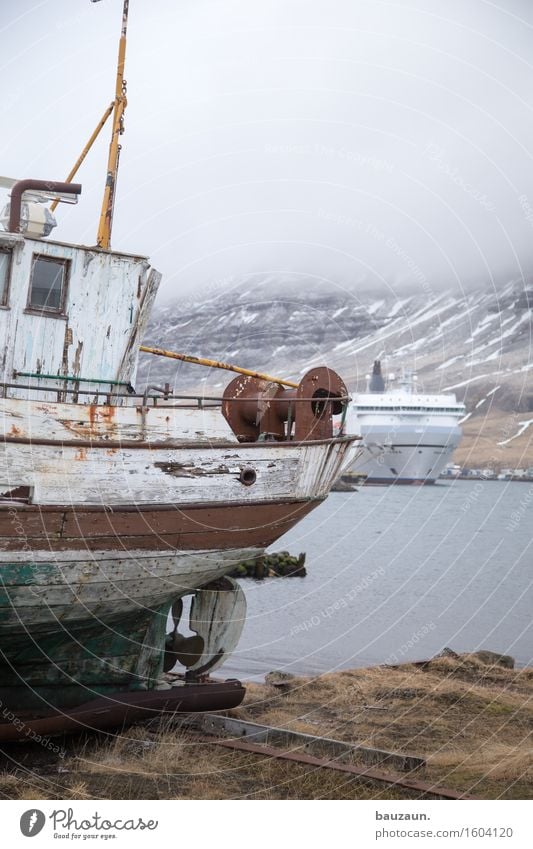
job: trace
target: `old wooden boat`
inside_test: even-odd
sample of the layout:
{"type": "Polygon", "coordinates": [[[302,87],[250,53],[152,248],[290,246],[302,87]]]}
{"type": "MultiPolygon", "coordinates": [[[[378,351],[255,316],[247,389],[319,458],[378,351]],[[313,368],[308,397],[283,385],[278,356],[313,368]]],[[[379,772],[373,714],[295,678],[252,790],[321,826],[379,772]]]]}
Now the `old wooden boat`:
{"type": "MultiPolygon", "coordinates": [[[[54,220],[39,200],[54,198],[54,204],[82,192],[73,181],[25,180],[14,183],[0,244],[1,433],[0,516],[0,731],[13,740],[13,723],[21,722],[21,736],[37,719],[61,716],[104,697],[131,707],[135,693],[163,692],[166,704],[173,704],[168,691],[180,690],[178,702],[187,708],[186,688],[192,686],[197,703],[217,708],[217,700],[198,697],[198,688],[234,647],[245,617],[243,590],[225,575],[236,563],[259,554],[325,499],[339,472],[352,438],[333,434],[332,417],[347,407],[347,391],[341,379],[326,367],[313,369],[292,389],[267,376],[237,375],[219,399],[171,394],[169,387],[135,390],[138,350],[161,276],[144,256],[111,251],[110,237],[118,152],[116,146],[125,104],[123,76],[127,8],[125,2],[108,174],[96,247],[67,243],[47,237],[54,220]],[[183,598],[193,597],[188,617],[183,616],[183,598]]],[[[242,688],[237,687],[219,706],[242,698],[242,688]]]]}

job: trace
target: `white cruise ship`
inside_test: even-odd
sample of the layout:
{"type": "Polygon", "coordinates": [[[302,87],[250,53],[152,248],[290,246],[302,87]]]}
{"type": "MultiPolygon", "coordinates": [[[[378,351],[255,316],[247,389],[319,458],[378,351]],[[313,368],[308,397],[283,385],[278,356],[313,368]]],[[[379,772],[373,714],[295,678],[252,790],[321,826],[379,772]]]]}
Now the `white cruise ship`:
{"type": "Polygon", "coordinates": [[[452,456],[462,437],[462,432],[459,423],[465,414],[464,404],[458,402],[453,394],[429,395],[418,391],[416,375],[406,369],[397,383],[391,378],[387,387],[382,374],[380,361],[375,361],[366,392],[354,394],[347,415],[346,432],[360,435],[362,439],[361,448],[346,474],[363,476],[369,484],[433,484],[452,456]]]}

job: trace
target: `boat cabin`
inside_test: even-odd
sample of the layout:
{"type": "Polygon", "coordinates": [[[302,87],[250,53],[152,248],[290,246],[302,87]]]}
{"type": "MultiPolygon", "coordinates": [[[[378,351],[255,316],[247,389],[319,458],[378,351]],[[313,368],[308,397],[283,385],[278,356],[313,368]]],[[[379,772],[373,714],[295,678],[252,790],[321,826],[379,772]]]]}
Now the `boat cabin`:
{"type": "Polygon", "coordinates": [[[145,257],[37,238],[14,232],[0,232],[0,394],[6,397],[92,403],[96,392],[108,393],[119,405],[135,383],[139,344],[160,280],[160,274],[152,269],[145,257]]]}

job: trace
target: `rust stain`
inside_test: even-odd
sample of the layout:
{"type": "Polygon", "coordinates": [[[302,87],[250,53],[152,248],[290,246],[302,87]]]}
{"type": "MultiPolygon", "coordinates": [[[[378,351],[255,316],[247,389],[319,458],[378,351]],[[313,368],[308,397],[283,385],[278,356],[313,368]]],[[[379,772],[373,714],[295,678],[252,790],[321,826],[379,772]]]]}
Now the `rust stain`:
{"type": "Polygon", "coordinates": [[[93,436],[93,432],[88,424],[81,422],[73,422],[69,420],[59,420],[62,425],[69,431],[75,435],[75,436],[82,437],[89,439],[93,436]]]}
{"type": "Polygon", "coordinates": [[[87,421],[82,420],[74,421],[67,419],[59,419],[60,423],[69,431],[77,436],[87,440],[100,439],[107,439],[114,438],[118,435],[120,424],[116,419],[117,409],[112,406],[99,406],[95,403],[86,406],[87,414],[87,421]]]}
{"type": "Polygon", "coordinates": [[[16,436],[20,435],[22,432],[20,429],[13,424],[11,427],[9,433],[15,436],[16,436]]]}
{"type": "Polygon", "coordinates": [[[76,452],[74,458],[75,461],[85,461],[87,458],[87,450],[85,447],[81,447],[76,450],[76,452]]]}
{"type": "Polygon", "coordinates": [[[81,367],[81,355],[83,348],[83,341],[80,340],[77,345],[74,357],[72,364],[72,372],[73,376],[79,376],[81,367]]]}
{"type": "MultiPolygon", "coordinates": [[[[68,374],[68,349],[71,344],[73,340],[71,327],[70,329],[67,322],[65,327],[65,331],[63,347],[62,364],[62,372],[65,376],[68,374]]],[[[66,400],[66,398],[62,398],[61,400],[66,400]]]]}

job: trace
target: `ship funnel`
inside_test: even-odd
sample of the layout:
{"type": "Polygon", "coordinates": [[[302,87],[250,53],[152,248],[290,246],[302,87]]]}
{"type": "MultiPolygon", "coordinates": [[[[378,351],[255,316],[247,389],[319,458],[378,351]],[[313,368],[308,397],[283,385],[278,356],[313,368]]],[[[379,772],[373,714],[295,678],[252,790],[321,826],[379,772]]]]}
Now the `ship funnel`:
{"type": "Polygon", "coordinates": [[[372,374],[369,386],[369,392],[374,393],[383,393],[385,390],[385,385],[381,369],[381,362],[378,360],[374,361],[372,374]]]}

